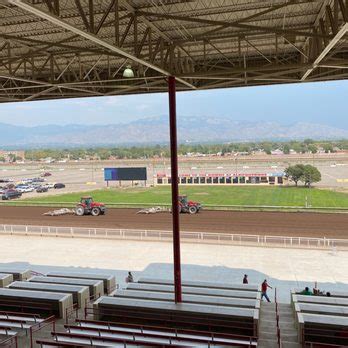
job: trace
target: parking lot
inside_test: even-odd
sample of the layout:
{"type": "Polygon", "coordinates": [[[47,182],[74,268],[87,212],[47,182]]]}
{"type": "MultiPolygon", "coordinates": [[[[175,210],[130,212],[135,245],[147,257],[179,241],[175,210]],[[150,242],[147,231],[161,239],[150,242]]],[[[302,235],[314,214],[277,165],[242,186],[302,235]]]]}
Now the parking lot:
{"type": "MultiPolygon", "coordinates": [[[[141,166],[147,166],[148,180],[147,185],[153,185],[153,175],[157,173],[163,173],[170,174],[170,162],[167,158],[166,160],[130,160],[118,161],[114,163],[110,162],[75,162],[44,164],[33,163],[23,164],[7,164],[0,166],[0,179],[10,179],[14,185],[21,184],[24,179],[42,177],[43,173],[48,172],[52,175],[42,178],[46,181],[37,184],[50,185],[48,192],[37,193],[36,191],[22,193],[22,198],[26,198],[65,193],[88,191],[107,187],[105,185],[103,167],[141,166]],[[66,187],[59,189],[50,188],[56,183],[63,183],[66,187]]],[[[273,173],[282,172],[289,164],[300,163],[308,163],[318,167],[322,175],[322,181],[316,184],[317,187],[333,189],[343,191],[348,191],[348,159],[344,158],[334,157],[320,160],[313,157],[311,160],[295,159],[291,161],[287,159],[277,158],[272,158],[263,160],[248,158],[226,159],[220,158],[204,159],[181,159],[179,166],[179,172],[190,175],[201,173],[273,173]]],[[[120,186],[120,182],[111,182],[109,186],[120,186]]],[[[133,184],[130,182],[121,182],[122,187],[133,184]]],[[[138,183],[138,185],[144,185],[143,181],[138,183]]],[[[3,182],[1,186],[6,185],[3,182]]]]}

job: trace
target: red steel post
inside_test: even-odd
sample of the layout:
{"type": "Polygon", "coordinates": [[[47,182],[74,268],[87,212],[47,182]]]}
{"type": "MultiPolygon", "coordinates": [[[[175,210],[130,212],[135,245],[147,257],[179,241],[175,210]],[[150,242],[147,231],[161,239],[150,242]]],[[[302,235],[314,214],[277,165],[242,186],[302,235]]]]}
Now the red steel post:
{"type": "Polygon", "coordinates": [[[169,103],[170,136],[171,165],[171,178],[172,200],[172,214],[173,236],[174,271],[175,302],[178,303],[182,302],[181,275],[180,245],[180,232],[178,195],[179,197],[178,180],[178,169],[177,146],[177,136],[176,113],[176,81],[174,76],[169,76],[168,81],[169,103]]]}

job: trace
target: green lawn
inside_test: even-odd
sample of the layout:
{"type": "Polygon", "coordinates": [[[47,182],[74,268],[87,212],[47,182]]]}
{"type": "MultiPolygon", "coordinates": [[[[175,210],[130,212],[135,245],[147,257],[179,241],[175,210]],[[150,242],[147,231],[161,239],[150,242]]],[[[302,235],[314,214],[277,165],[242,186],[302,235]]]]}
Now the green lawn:
{"type": "MultiPolygon", "coordinates": [[[[191,187],[187,186],[180,188],[180,193],[188,195],[190,199],[201,202],[204,205],[233,205],[264,206],[305,206],[306,196],[309,205],[313,207],[341,207],[348,208],[348,194],[327,190],[315,189],[311,189],[300,187],[274,187],[254,186],[250,187],[244,186],[235,187],[221,186],[213,186],[191,187]]],[[[107,189],[88,192],[57,195],[27,199],[33,202],[56,203],[65,202],[77,202],[81,195],[92,195],[94,200],[106,203],[121,203],[147,204],[170,204],[170,187],[154,187],[152,188],[107,189]]]]}

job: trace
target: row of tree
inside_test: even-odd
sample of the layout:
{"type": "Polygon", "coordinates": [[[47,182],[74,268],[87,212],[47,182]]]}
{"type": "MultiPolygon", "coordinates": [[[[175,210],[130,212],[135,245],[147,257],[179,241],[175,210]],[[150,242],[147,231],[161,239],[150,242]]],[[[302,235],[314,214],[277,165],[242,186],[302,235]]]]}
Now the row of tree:
{"type": "MultiPolygon", "coordinates": [[[[218,154],[223,156],[230,153],[240,153],[251,154],[262,150],[268,154],[277,149],[282,150],[285,154],[289,154],[291,149],[298,153],[317,153],[320,148],[327,152],[334,152],[338,149],[344,150],[348,150],[348,140],[325,142],[316,141],[309,139],[302,141],[276,142],[256,142],[240,143],[218,144],[185,144],[179,145],[178,151],[179,155],[188,155],[194,153],[198,153],[206,155],[218,154]]],[[[168,158],[170,153],[168,145],[156,145],[154,146],[113,147],[76,148],[64,149],[35,149],[26,151],[25,158],[31,160],[38,160],[49,157],[58,160],[68,158],[73,160],[91,158],[97,158],[103,160],[111,158],[127,159],[134,159],[160,157],[168,158]]]]}
{"type": "Polygon", "coordinates": [[[288,179],[294,182],[296,186],[298,186],[298,182],[303,182],[303,184],[307,187],[311,187],[312,184],[321,181],[321,174],[319,170],[315,167],[311,165],[295,164],[297,165],[290,166],[285,169],[285,174],[288,179]]]}

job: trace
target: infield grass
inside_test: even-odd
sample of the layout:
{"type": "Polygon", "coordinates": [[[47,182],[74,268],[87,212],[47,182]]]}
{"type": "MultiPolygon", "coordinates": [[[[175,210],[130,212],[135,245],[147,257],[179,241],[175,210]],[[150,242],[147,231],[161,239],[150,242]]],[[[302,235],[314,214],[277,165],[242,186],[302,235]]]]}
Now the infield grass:
{"type": "MultiPolygon", "coordinates": [[[[180,186],[180,194],[187,194],[189,199],[201,202],[203,205],[214,206],[222,206],[226,205],[239,206],[253,206],[258,207],[262,206],[291,207],[303,207],[307,205],[313,207],[348,208],[348,194],[334,191],[314,188],[294,187],[243,186],[180,186]]],[[[171,200],[170,195],[170,187],[153,187],[149,188],[113,188],[80,193],[73,193],[26,199],[25,201],[54,204],[55,203],[73,203],[78,202],[81,196],[91,195],[95,201],[99,201],[108,204],[136,204],[139,206],[147,204],[170,204],[171,200]]]]}

